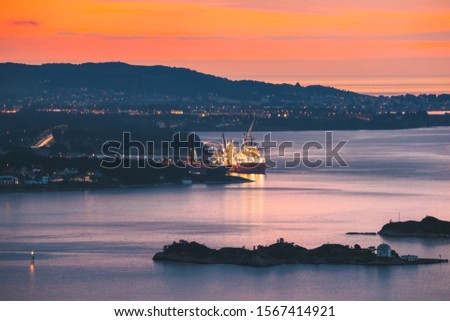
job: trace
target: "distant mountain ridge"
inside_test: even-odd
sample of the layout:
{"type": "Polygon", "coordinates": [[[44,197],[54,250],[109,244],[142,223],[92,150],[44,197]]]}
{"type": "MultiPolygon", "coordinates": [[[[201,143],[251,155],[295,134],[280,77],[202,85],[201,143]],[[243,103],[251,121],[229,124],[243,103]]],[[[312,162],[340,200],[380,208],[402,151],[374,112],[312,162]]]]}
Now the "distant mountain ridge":
{"type": "Polygon", "coordinates": [[[259,100],[263,97],[291,98],[297,96],[303,96],[307,97],[318,96],[352,97],[361,95],[355,93],[318,85],[304,87],[299,85],[281,84],[275,84],[249,80],[241,80],[237,81],[198,72],[190,69],[164,66],[145,66],[131,65],[120,62],[107,62],[103,63],[85,63],[79,64],[55,63],[39,65],[30,65],[14,63],[0,63],[0,99],[5,100],[26,96],[33,96],[46,92],[82,90],[106,90],[130,94],[161,95],[171,95],[179,97],[218,96],[230,99],[243,100],[259,100]]]}

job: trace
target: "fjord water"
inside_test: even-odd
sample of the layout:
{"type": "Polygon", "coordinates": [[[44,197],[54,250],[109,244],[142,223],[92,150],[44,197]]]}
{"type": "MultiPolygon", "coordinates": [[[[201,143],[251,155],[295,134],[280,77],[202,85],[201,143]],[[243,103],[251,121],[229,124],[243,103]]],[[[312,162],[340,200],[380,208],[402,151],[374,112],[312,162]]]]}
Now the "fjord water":
{"type": "MultiPolygon", "coordinates": [[[[0,300],[307,300],[450,300],[450,264],[412,266],[292,265],[259,268],[227,265],[209,265],[154,263],[150,258],[165,245],[179,239],[194,240],[216,248],[225,246],[248,247],[259,244],[271,244],[281,237],[311,249],[325,243],[368,246],[388,242],[399,254],[416,254],[421,257],[450,258],[450,240],[383,238],[379,236],[345,235],[348,231],[375,232],[390,220],[421,220],[426,214],[450,221],[450,127],[388,131],[334,131],[334,145],[339,140],[349,140],[340,153],[349,166],[310,169],[303,166],[289,169],[279,167],[269,169],[266,176],[252,176],[255,182],[246,184],[177,186],[62,192],[1,193],[0,201],[0,300]],[[31,249],[36,252],[34,269],[29,266],[31,249]]],[[[295,147],[286,151],[284,159],[292,159],[292,151],[299,151],[304,143],[311,140],[324,141],[325,132],[272,132],[272,140],[293,142],[295,147]]],[[[218,139],[221,133],[199,133],[203,139],[218,139]]],[[[323,159],[323,150],[316,150],[312,156],[323,159]]],[[[255,138],[262,139],[263,133],[256,133],[255,138]]],[[[232,137],[239,138],[241,133],[232,133],[232,137]]]]}

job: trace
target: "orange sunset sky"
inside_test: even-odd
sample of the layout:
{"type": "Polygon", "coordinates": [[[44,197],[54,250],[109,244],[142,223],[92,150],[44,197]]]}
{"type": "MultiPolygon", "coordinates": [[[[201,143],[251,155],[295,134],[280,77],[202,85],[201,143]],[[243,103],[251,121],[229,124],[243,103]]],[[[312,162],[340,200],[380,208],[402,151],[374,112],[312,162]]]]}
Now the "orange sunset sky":
{"type": "Polygon", "coordinates": [[[25,1],[1,0],[0,21],[0,61],[36,64],[54,62],[121,61],[133,64],[151,65],[160,64],[184,67],[233,79],[254,79],[272,82],[299,82],[304,85],[316,83],[373,94],[409,92],[414,93],[425,92],[433,93],[450,92],[450,0],[381,0],[373,1],[351,0],[287,0],[283,1],[251,0],[242,1],[230,0],[180,0],[158,1],[130,0],[84,0],[74,1],[39,0],[25,1]]]}

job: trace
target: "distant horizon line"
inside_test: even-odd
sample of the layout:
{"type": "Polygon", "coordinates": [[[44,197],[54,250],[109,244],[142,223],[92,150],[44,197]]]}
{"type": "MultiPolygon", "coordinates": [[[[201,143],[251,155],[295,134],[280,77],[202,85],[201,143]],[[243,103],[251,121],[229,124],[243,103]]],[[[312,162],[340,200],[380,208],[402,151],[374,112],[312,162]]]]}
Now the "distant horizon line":
{"type": "Polygon", "coordinates": [[[13,64],[29,66],[60,65],[68,65],[79,66],[89,64],[119,64],[140,67],[160,67],[180,69],[184,69],[210,76],[236,81],[251,81],[262,82],[276,85],[279,84],[296,85],[297,83],[304,87],[311,86],[320,86],[329,87],[341,90],[354,92],[360,94],[374,96],[387,96],[389,97],[409,94],[414,96],[423,95],[435,95],[450,94],[450,76],[437,75],[433,76],[406,75],[394,76],[345,76],[341,77],[333,76],[299,76],[303,80],[291,79],[295,76],[270,75],[260,76],[252,75],[248,76],[238,75],[218,75],[211,72],[201,71],[191,67],[160,63],[150,64],[132,63],[119,60],[109,60],[107,61],[62,62],[52,62],[32,63],[26,62],[4,61],[0,62],[0,64],[13,64]],[[425,82],[422,80],[445,80],[443,83],[425,82]],[[416,80],[421,80],[423,82],[411,81],[411,79],[416,80]]]}

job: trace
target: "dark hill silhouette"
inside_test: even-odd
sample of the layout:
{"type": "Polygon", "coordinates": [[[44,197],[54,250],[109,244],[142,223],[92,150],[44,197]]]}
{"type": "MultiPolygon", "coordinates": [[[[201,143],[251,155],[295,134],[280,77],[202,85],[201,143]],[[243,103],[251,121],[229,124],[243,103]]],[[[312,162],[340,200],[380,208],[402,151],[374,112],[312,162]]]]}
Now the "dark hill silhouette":
{"type": "Polygon", "coordinates": [[[31,96],[47,91],[60,91],[89,89],[90,90],[109,90],[134,94],[140,94],[171,95],[181,97],[190,97],[214,95],[231,99],[248,100],[264,97],[271,97],[286,98],[298,96],[318,96],[351,97],[361,95],[354,93],[317,85],[304,87],[298,85],[276,84],[247,80],[235,81],[198,72],[190,69],[161,66],[143,66],[131,65],[119,62],[109,62],[105,63],[59,64],[28,65],[13,63],[0,63],[0,98],[7,99],[22,96],[31,96]]]}

